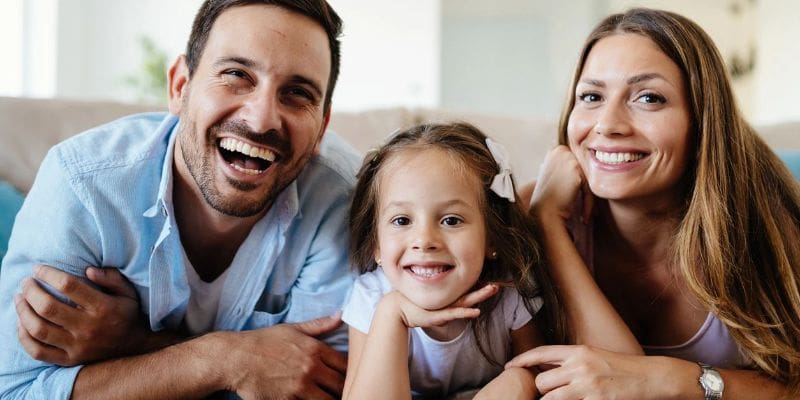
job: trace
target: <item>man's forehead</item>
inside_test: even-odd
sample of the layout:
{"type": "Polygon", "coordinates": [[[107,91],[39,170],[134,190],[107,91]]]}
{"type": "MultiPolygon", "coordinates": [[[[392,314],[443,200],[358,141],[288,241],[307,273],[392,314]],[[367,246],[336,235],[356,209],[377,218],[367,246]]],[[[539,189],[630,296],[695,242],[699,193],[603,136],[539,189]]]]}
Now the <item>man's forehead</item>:
{"type": "Polygon", "coordinates": [[[269,66],[274,67],[280,64],[296,69],[300,69],[302,74],[307,76],[320,75],[321,83],[324,88],[331,68],[331,58],[327,35],[322,27],[314,20],[297,12],[273,5],[255,4],[234,7],[223,12],[216,20],[209,34],[208,41],[201,57],[201,63],[214,63],[223,57],[230,58],[240,57],[250,59],[260,64],[268,60],[269,66]]]}

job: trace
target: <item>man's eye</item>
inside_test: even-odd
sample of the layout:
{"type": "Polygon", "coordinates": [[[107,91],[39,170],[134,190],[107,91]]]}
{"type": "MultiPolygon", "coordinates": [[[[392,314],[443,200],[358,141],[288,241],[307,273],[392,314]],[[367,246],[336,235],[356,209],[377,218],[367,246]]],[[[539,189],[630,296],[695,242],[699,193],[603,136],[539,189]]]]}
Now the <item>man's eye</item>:
{"type": "Polygon", "coordinates": [[[442,220],[442,224],[449,226],[454,226],[459,224],[463,222],[460,218],[453,216],[448,216],[450,217],[446,217],[442,220]]]}
{"type": "Polygon", "coordinates": [[[410,219],[406,217],[396,217],[391,221],[393,225],[403,226],[407,225],[410,223],[410,219]]]}
{"type": "Polygon", "coordinates": [[[223,72],[223,76],[230,78],[246,78],[247,76],[243,71],[239,70],[227,70],[223,72]]]}
{"type": "Polygon", "coordinates": [[[303,97],[309,99],[309,100],[313,99],[313,96],[306,90],[299,88],[294,88],[289,90],[289,94],[293,96],[303,97]]]}

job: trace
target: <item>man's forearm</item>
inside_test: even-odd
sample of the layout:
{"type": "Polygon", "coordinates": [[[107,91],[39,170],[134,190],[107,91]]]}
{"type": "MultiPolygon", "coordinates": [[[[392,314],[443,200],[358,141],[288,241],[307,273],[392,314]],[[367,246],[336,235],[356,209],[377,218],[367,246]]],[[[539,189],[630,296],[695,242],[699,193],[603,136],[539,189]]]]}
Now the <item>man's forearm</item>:
{"type": "Polygon", "coordinates": [[[217,391],[224,389],[222,374],[219,369],[215,368],[213,345],[213,333],[146,354],[110,360],[85,366],[78,374],[71,399],[148,398],[171,399],[204,398],[217,391]]]}

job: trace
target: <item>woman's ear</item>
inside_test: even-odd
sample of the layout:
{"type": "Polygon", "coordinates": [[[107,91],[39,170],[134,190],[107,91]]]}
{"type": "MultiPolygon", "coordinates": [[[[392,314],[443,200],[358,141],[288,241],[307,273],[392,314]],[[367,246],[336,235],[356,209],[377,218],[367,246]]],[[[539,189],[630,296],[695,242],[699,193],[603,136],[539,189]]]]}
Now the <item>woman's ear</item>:
{"type": "Polygon", "coordinates": [[[188,92],[189,73],[185,55],[179,55],[168,71],[168,104],[169,112],[174,115],[179,115],[183,104],[184,98],[188,92]]]}

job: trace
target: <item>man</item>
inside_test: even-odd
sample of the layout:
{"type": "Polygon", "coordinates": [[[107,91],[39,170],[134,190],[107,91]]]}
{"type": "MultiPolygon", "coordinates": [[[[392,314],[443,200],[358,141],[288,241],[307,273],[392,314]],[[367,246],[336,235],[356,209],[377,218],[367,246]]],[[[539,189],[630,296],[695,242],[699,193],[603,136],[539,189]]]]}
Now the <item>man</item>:
{"type": "Polygon", "coordinates": [[[353,279],[347,271],[346,216],[357,163],[354,151],[332,135],[323,135],[330,116],[330,102],[338,72],[340,19],[325,1],[283,0],[259,1],[213,0],[204,2],[196,17],[185,56],[180,56],[169,70],[169,115],[149,114],[133,116],[96,128],[54,147],[46,158],[16,222],[0,281],[0,398],[196,398],[228,389],[244,398],[271,397],[331,398],[341,393],[346,362],[344,356],[327,345],[345,346],[337,317],[308,320],[333,315],[340,307],[353,279]],[[149,323],[142,327],[136,323],[137,297],[149,323]],[[60,366],[94,359],[100,361],[68,368],[60,366]],[[87,265],[118,267],[98,269],[87,265]]]}

